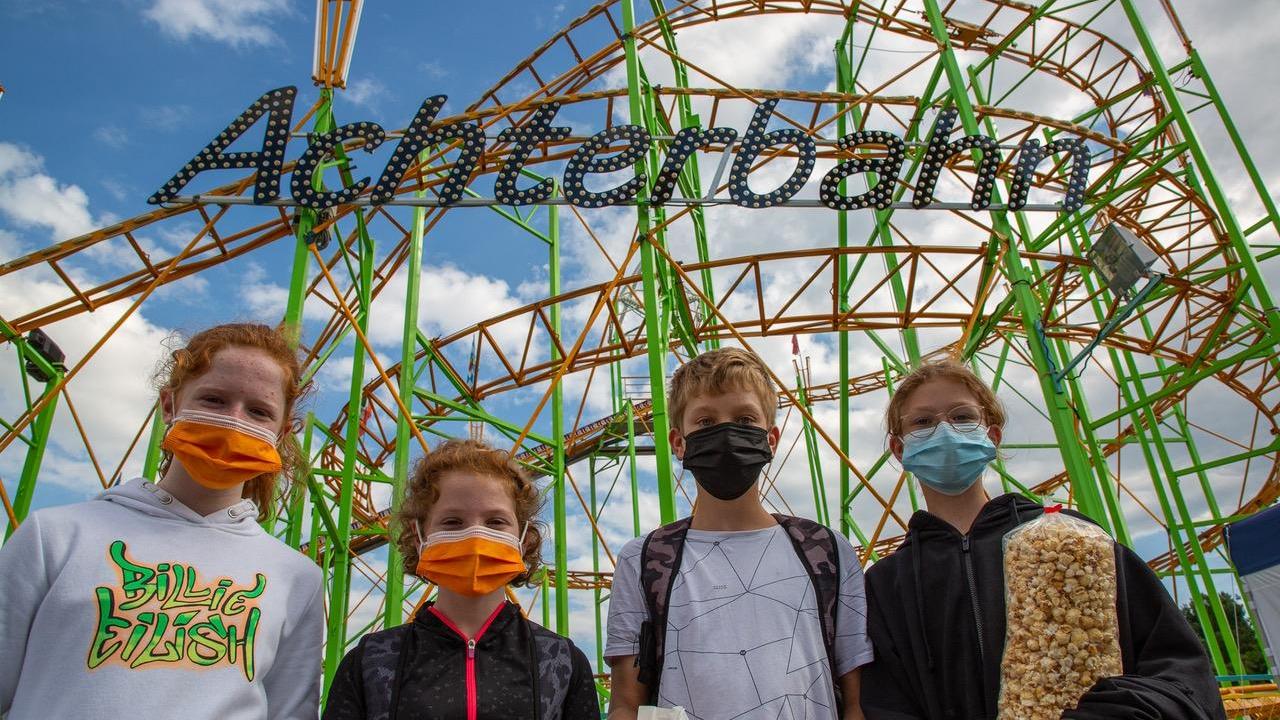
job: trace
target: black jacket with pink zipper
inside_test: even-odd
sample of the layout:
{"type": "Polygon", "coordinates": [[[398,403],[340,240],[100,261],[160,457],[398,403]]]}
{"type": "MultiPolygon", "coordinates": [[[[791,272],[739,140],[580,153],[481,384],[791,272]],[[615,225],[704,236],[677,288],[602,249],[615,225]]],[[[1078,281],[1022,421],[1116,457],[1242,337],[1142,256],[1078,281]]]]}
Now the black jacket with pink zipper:
{"type": "Polygon", "coordinates": [[[514,604],[503,602],[473,639],[467,637],[429,604],[408,624],[365,635],[341,662],[330,688],[323,716],[327,720],[599,720],[599,704],[591,668],[584,654],[569,640],[525,619],[514,604]]]}

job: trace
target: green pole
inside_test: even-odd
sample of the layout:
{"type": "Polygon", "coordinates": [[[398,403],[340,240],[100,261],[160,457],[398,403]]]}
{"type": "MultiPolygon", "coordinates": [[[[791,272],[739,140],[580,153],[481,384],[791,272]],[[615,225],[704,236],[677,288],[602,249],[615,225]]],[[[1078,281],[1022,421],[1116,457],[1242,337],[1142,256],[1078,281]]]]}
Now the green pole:
{"type": "MultiPolygon", "coordinates": [[[[1045,403],[1045,410],[1050,419],[1080,510],[1111,533],[1110,523],[1099,496],[1090,465],[1079,443],[1074,426],[1074,414],[1067,397],[1058,391],[1053,381],[1053,368],[1060,365],[1050,356],[1050,348],[1039,340],[1041,332],[1037,324],[1043,309],[1031,287],[1031,272],[1023,265],[1016,232],[1002,211],[991,211],[990,216],[997,234],[1009,240],[1004,257],[1005,273],[1010,281],[1023,329],[1045,403]]],[[[940,51],[940,60],[951,90],[950,95],[958,111],[966,134],[977,134],[979,130],[964,78],[954,53],[943,16],[936,0],[924,0],[925,13],[940,51]]],[[[993,196],[999,195],[993,188],[993,196]]]]}
{"type": "MultiPolygon", "coordinates": [[[[821,525],[829,525],[829,513],[822,470],[817,437],[813,427],[807,418],[802,418],[802,430],[805,442],[815,509],[815,518],[821,525]]],[[[812,412],[812,405],[807,398],[807,391],[802,372],[797,361],[796,374],[797,399],[806,409],[812,412]]]]}
{"type": "MultiPolygon", "coordinates": [[[[413,400],[415,384],[414,363],[416,358],[419,290],[421,279],[422,249],[426,211],[425,206],[415,206],[406,263],[406,291],[398,392],[407,407],[413,400]]],[[[395,539],[398,528],[388,525],[389,534],[383,628],[399,626],[403,621],[404,575],[403,559],[395,539]]],[[[411,451],[414,446],[411,430],[412,417],[398,412],[394,463],[391,508],[393,516],[403,501],[408,481],[411,451]]],[[[429,152],[420,152],[420,160],[425,162],[429,152]]],[[[415,196],[424,198],[426,190],[418,190],[415,196]]]]}
{"type": "MultiPolygon", "coordinates": [[[[351,522],[356,466],[358,460],[365,356],[363,343],[356,342],[353,349],[353,362],[343,446],[343,463],[336,524],[336,535],[327,544],[328,554],[332,559],[332,581],[330,587],[324,662],[326,692],[346,649],[346,624],[348,612],[351,569],[350,544],[351,522]]],[[[358,327],[367,335],[373,268],[374,243],[368,233],[362,208],[355,211],[358,248],[357,306],[355,310],[358,327]]],[[[345,182],[350,182],[349,165],[339,150],[339,168],[345,182]]],[[[330,106],[328,123],[332,123],[332,110],[330,106]]]]}
{"type": "MultiPolygon", "coordinates": [[[[290,500],[288,525],[286,529],[285,538],[285,543],[296,550],[301,546],[302,522],[307,494],[306,487],[308,478],[295,478],[295,483],[290,500]]],[[[303,472],[310,473],[313,442],[312,414],[308,413],[304,430],[302,448],[305,465],[303,472]]]]}
{"type": "MultiPolygon", "coordinates": [[[[637,241],[642,244],[640,249],[646,333],[648,340],[646,349],[652,400],[652,421],[661,522],[665,524],[676,520],[676,510],[670,451],[667,438],[669,425],[664,391],[667,348],[660,340],[667,335],[659,320],[663,316],[658,296],[655,252],[648,238],[650,230],[648,203],[648,188],[646,184],[637,194],[637,241]]],[[[641,94],[641,69],[633,35],[635,24],[632,0],[621,0],[630,116],[633,124],[645,118],[641,94]]],[[[645,172],[645,162],[642,160],[635,165],[637,174],[645,172]]]]}
{"type": "MultiPolygon", "coordinates": [[[[688,70],[680,56],[676,41],[676,35],[666,16],[666,9],[662,0],[650,0],[651,9],[658,23],[664,43],[670,52],[675,88],[689,89],[688,70]]],[[[694,206],[689,210],[698,260],[704,263],[710,259],[704,207],[694,206]]],[[[697,154],[693,153],[688,159],[683,168],[679,178],[680,187],[688,197],[700,197],[702,192],[697,154]]],[[[681,94],[675,99],[681,128],[701,127],[700,117],[692,111],[692,103],[689,95],[681,94]]],[[[703,292],[711,303],[715,302],[712,272],[709,267],[699,271],[703,292]]],[[[701,315],[704,323],[714,319],[714,312],[710,306],[703,306],[701,315]]],[[[704,342],[707,347],[712,349],[720,347],[718,338],[711,337],[704,342]]],[[[663,121],[665,116],[656,113],[651,116],[656,120],[663,121]]],[[[657,155],[653,154],[653,163],[657,163],[657,155]]]]}
{"type": "MultiPolygon", "coordinates": [[[[289,291],[284,319],[284,323],[295,339],[301,337],[303,310],[308,284],[310,253],[309,249],[311,232],[316,224],[317,216],[316,211],[306,208],[298,208],[296,219],[298,224],[295,233],[295,242],[289,291]]],[[[335,126],[332,110],[333,92],[331,88],[323,88],[320,92],[320,103],[313,126],[313,133],[318,134],[327,133],[333,130],[335,126]]],[[[323,189],[322,173],[317,172],[311,180],[313,189],[323,189]]]]}
{"type": "Polygon", "coordinates": [[[542,597],[542,623],[543,627],[551,627],[551,603],[548,596],[550,592],[548,580],[548,575],[543,567],[541,583],[542,597]]]}
{"type": "Polygon", "coordinates": [[[158,401],[152,415],[151,424],[146,453],[144,460],[143,477],[153,482],[158,481],[159,465],[163,456],[161,445],[166,431],[166,427],[160,405],[158,401]]]}
{"type": "MultiPolygon", "coordinates": [[[[18,524],[24,520],[30,509],[43,458],[52,426],[58,399],[55,394],[45,405],[31,425],[30,444],[26,453],[18,487],[12,502],[14,514],[18,524]]],[[[58,370],[47,383],[43,396],[55,392],[62,381],[63,374],[58,370]]],[[[17,524],[9,524],[4,538],[7,540],[17,528],[17,524]]]]}
{"type": "MultiPolygon", "coordinates": [[[[566,469],[564,430],[563,384],[559,382],[553,386],[552,404],[553,470],[554,537],[555,547],[556,632],[567,637],[569,632],[569,606],[567,574],[566,469]]],[[[560,229],[558,205],[550,205],[548,210],[549,264],[549,291],[551,298],[560,295],[560,258],[559,237],[560,229]]],[[[560,303],[553,303],[550,309],[550,324],[553,335],[558,337],[561,329],[560,303]]],[[[562,360],[557,346],[551,342],[551,360],[553,365],[562,360]]]]}
{"type": "MultiPolygon", "coordinates": [[[[603,621],[601,609],[601,590],[598,580],[600,571],[599,540],[595,532],[591,532],[592,546],[592,565],[596,580],[593,593],[594,601],[596,660],[596,673],[604,672],[603,648],[604,644],[603,629],[603,621]]],[[[593,521],[599,521],[600,511],[597,506],[597,492],[596,459],[594,455],[588,458],[589,467],[590,485],[589,491],[590,509],[593,521]]]]}
{"type": "MultiPolygon", "coordinates": [[[[851,456],[851,445],[850,400],[848,386],[850,371],[849,355],[850,351],[849,332],[843,329],[838,332],[838,379],[839,447],[845,457],[851,456]]],[[[842,38],[835,46],[837,92],[850,93],[851,80],[848,76],[852,63],[850,58],[851,48],[848,43],[857,14],[851,12],[842,38]]],[[[845,253],[840,253],[837,260],[838,294],[838,306],[841,313],[848,312],[848,261],[845,253]]],[[[840,210],[837,214],[837,244],[840,249],[848,248],[849,230],[848,211],[840,210]]],[[[850,493],[851,473],[846,463],[840,462],[839,466],[839,495],[842,509],[850,493]]],[[[837,105],[837,136],[842,137],[849,133],[845,103],[840,101],[837,105]]],[[[848,514],[840,511],[840,532],[847,538],[850,534],[848,514]]],[[[847,194],[848,182],[846,177],[840,181],[838,188],[841,195],[847,194]]]]}
{"type": "Polygon", "coordinates": [[[633,404],[628,400],[626,404],[627,439],[628,464],[631,498],[631,504],[633,519],[633,536],[638,538],[641,534],[641,526],[639,502],[639,480],[636,462],[635,429],[635,413],[633,404]]]}

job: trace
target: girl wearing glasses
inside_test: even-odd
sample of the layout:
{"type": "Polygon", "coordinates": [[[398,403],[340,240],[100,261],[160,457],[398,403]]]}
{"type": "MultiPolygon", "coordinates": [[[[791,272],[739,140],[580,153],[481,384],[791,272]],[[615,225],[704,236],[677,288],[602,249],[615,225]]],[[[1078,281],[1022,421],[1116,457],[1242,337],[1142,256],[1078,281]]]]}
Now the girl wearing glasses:
{"type": "MultiPolygon", "coordinates": [[[[990,499],[981,480],[986,465],[996,457],[1007,417],[992,390],[965,366],[951,361],[923,365],[903,378],[886,411],[889,450],[919,482],[927,508],[912,515],[902,546],[867,570],[868,630],[877,656],[863,672],[862,707],[867,720],[967,720],[996,717],[1005,622],[1002,540],[1007,531],[1042,514],[1042,505],[1015,493],[990,499]]],[[[1063,719],[1157,718],[1194,720],[1225,717],[1211,666],[1199,641],[1156,576],[1133,551],[1116,544],[1117,616],[1125,675],[1101,679],[1063,719]]]]}

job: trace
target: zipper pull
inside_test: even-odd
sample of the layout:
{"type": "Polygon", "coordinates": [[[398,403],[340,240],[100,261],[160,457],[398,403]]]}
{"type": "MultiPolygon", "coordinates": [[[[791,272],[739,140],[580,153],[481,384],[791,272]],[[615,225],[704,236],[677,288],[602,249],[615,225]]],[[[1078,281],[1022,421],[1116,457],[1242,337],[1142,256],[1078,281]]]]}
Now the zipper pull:
{"type": "Polygon", "coordinates": [[[467,657],[470,659],[474,659],[475,656],[476,642],[474,639],[469,639],[467,642],[467,657]]]}
{"type": "Polygon", "coordinates": [[[970,552],[970,536],[966,535],[962,537],[962,550],[965,554],[970,552]]]}

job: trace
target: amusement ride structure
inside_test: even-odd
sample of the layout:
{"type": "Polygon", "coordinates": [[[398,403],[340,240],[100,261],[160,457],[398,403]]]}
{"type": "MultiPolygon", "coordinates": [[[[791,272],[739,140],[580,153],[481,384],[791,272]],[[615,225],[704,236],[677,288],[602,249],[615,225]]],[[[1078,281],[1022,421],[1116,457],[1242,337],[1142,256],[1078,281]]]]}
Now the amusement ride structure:
{"type": "MultiPolygon", "coordinates": [[[[1280,494],[1280,311],[1272,294],[1280,256],[1280,212],[1170,0],[1144,16],[1135,0],[956,0],[606,0],[566,25],[470,104],[435,123],[476,123],[483,146],[441,136],[407,162],[391,199],[374,203],[369,188],[327,208],[310,207],[290,197],[255,203],[255,175],[169,198],[149,212],[1,263],[0,275],[53,271],[65,286],[61,298],[2,320],[3,340],[18,352],[27,407],[3,423],[0,451],[26,453],[21,477],[0,494],[11,531],[29,512],[55,413],[71,413],[106,487],[134,457],[154,477],[164,425],[154,413],[123,458],[99,457],[75,413],[76,376],[94,355],[64,358],[56,346],[59,320],[94,311],[119,318],[92,348],[96,352],[159,288],[278,243],[294,248],[284,322],[298,328],[308,376],[342,356],[352,367],[346,402],[329,416],[314,409],[298,432],[313,468],[268,529],[324,567],[328,589],[327,674],[363,632],[403,622],[432,590],[404,572],[387,523],[414,462],[440,436],[480,435],[506,446],[547,484],[549,540],[541,583],[518,593],[521,604],[555,630],[584,638],[599,672],[612,564],[623,541],[688,512],[693,486],[667,448],[671,423],[661,388],[680,361],[721,344],[796,349],[791,362],[773,362],[784,441],[761,486],[767,504],[839,527],[870,562],[894,550],[918,501],[913,483],[887,452],[878,418],[898,378],[919,361],[949,356],[969,364],[996,388],[1013,418],[988,484],[1074,506],[1143,554],[1200,621],[1218,674],[1244,680],[1225,692],[1236,709],[1280,713],[1266,689],[1248,685],[1236,634],[1218,593],[1237,583],[1223,545],[1224,525],[1272,505],[1280,494]],[[500,216],[513,242],[546,246],[546,267],[530,272],[545,297],[440,336],[427,337],[421,319],[450,311],[420,304],[427,239],[460,212],[500,216]],[[803,89],[741,87],[697,51],[700,38],[798,19],[828,27],[836,70],[823,84],[803,89]],[[594,132],[627,124],[644,129],[644,143],[619,130],[596,148],[628,162],[598,161],[601,189],[638,176],[633,199],[599,209],[564,170],[594,132]],[[370,313],[384,289],[404,287],[402,342],[390,352],[370,340],[370,313]],[[88,285],[62,266],[105,243],[128,255],[133,269],[88,285]],[[541,111],[573,118],[572,129],[523,146],[520,134],[541,111]],[[177,253],[147,252],[139,234],[197,226],[177,253]],[[818,197],[821,174],[848,160],[862,162],[821,192],[865,201],[840,210],[818,197]],[[507,180],[548,191],[522,205],[496,194],[507,180]],[[773,135],[751,146],[748,125],[764,106],[773,135]],[[457,167],[471,170],[460,199],[442,195],[457,167]],[[654,187],[667,167],[675,188],[654,201],[654,187]],[[1226,171],[1244,177],[1246,193],[1227,194],[1226,171]],[[882,131],[859,144],[839,141],[857,131],[882,131]],[[573,254],[573,282],[564,282],[562,252],[573,254]],[[817,366],[799,350],[801,341],[823,357],[817,366]]],[[[339,128],[332,100],[345,86],[361,12],[360,0],[318,0],[314,72],[319,101],[293,117],[287,173],[306,144],[339,128]]],[[[317,192],[356,185],[350,161],[365,142],[345,135],[300,184],[317,192]]]]}

